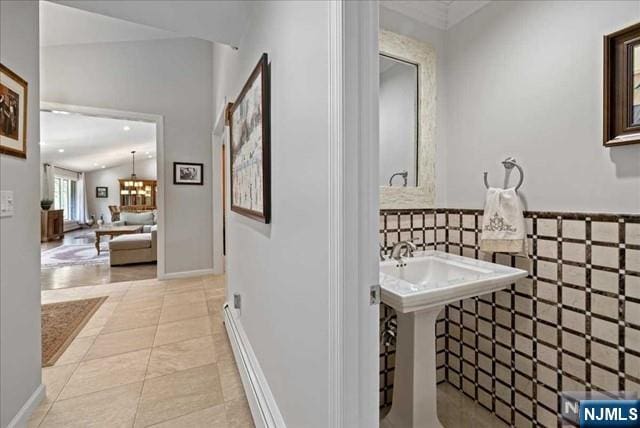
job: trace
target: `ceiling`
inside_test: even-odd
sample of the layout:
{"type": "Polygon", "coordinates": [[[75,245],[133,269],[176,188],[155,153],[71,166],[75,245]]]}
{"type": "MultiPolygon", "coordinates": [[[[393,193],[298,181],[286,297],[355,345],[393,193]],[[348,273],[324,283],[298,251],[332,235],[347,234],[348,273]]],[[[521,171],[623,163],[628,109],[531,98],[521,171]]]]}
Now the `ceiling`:
{"type": "Polygon", "coordinates": [[[81,115],[77,114],[64,114],[47,111],[40,111],[40,145],[42,162],[79,172],[85,172],[131,163],[131,151],[136,150],[136,161],[156,157],[155,123],[81,115]]]}
{"type": "Polygon", "coordinates": [[[253,2],[249,1],[220,0],[214,1],[186,0],[177,1],[155,0],[130,0],[124,1],[102,0],[54,0],[56,4],[69,6],[78,9],[170,32],[179,37],[194,37],[237,47],[248,25],[250,12],[253,2]]]}
{"type": "Polygon", "coordinates": [[[491,1],[465,0],[448,0],[444,1],[414,0],[385,0],[380,2],[381,7],[389,9],[421,22],[442,30],[447,30],[463,20],[481,8],[487,5],[491,1]]]}
{"type": "Polygon", "coordinates": [[[40,1],[40,45],[44,47],[51,46],[90,43],[117,42],[160,39],[179,37],[175,33],[110,17],[89,12],[83,10],[46,1],[40,1]]]}

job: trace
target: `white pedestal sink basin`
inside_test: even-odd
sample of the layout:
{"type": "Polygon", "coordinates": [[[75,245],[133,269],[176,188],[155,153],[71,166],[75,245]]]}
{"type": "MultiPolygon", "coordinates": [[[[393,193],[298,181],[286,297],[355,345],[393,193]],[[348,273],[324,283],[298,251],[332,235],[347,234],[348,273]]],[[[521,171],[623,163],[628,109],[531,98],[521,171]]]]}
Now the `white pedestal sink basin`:
{"type": "Polygon", "coordinates": [[[380,276],[382,301],[397,311],[398,325],[392,409],[381,423],[381,427],[396,428],[442,428],[437,416],[435,326],[438,314],[446,304],[463,299],[497,291],[504,288],[527,275],[527,271],[437,251],[414,252],[414,257],[403,259],[405,266],[399,266],[395,260],[380,262],[380,276]]]}

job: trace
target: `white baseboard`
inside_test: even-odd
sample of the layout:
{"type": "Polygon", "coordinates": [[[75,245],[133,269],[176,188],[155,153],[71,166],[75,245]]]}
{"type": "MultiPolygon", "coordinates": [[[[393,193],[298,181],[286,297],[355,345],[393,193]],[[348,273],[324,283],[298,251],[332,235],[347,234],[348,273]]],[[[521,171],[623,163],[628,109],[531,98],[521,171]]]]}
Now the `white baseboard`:
{"type": "Polygon", "coordinates": [[[28,423],[29,419],[34,411],[46,395],[46,390],[44,385],[40,384],[7,426],[7,428],[26,428],[28,423]]]}
{"type": "Polygon", "coordinates": [[[211,275],[215,274],[214,268],[209,269],[204,269],[198,270],[177,272],[158,274],[158,279],[164,280],[173,279],[185,278],[201,276],[207,275],[211,275]]]}
{"type": "Polygon", "coordinates": [[[245,333],[237,311],[226,303],[223,308],[225,324],[245,392],[256,428],[286,428],[285,424],[262,370],[245,333]]]}

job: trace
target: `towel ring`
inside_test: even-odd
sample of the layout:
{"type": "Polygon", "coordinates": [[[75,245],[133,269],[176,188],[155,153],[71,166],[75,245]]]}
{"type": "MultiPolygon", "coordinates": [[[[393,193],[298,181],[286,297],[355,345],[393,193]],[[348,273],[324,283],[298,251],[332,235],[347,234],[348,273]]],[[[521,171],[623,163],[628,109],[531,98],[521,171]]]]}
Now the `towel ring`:
{"type": "MultiPolygon", "coordinates": [[[[522,185],[524,178],[524,173],[522,168],[517,164],[515,158],[509,157],[501,162],[507,171],[511,170],[515,167],[517,168],[520,174],[520,179],[518,183],[515,188],[516,193],[522,185]]],[[[483,177],[484,175],[484,183],[487,189],[491,188],[488,182],[488,172],[484,172],[483,177]]],[[[505,176],[505,189],[507,185],[508,176],[506,171],[505,176]]]]}

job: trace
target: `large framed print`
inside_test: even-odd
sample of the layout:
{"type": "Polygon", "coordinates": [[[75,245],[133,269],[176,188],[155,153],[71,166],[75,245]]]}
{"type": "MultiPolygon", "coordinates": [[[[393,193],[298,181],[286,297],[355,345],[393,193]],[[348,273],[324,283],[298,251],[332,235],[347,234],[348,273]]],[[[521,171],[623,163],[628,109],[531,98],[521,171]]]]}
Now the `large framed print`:
{"type": "Polygon", "coordinates": [[[26,81],[1,63],[0,66],[0,153],[14,156],[22,158],[26,158],[27,109],[28,85],[26,81]]]}
{"type": "Polygon", "coordinates": [[[240,214],[268,224],[270,220],[270,181],[270,88],[268,55],[264,53],[245,84],[237,99],[230,108],[229,113],[230,139],[231,143],[230,158],[230,170],[231,210],[240,214]]]}

